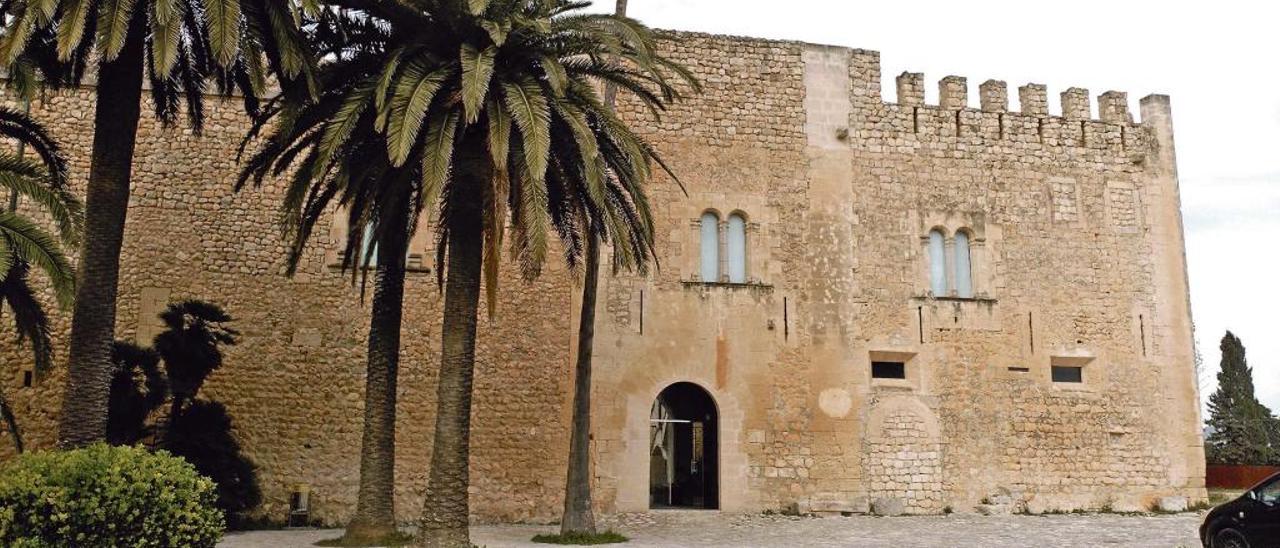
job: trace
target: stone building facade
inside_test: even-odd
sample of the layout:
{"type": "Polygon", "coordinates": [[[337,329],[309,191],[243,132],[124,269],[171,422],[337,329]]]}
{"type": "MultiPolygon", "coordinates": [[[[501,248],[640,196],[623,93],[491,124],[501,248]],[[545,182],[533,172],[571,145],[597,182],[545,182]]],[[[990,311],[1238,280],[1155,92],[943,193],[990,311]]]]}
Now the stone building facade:
{"type": "MultiPolygon", "coordinates": [[[[908,512],[964,511],[1000,493],[1036,509],[1140,508],[1161,496],[1203,497],[1203,453],[1169,98],[1147,96],[1135,123],[1124,92],[1101,93],[1095,119],[1086,89],[1062,92],[1063,113],[1049,114],[1044,85],[1018,87],[1020,110],[1010,110],[1006,83],[982,82],[973,108],[965,78],[950,76],[939,82],[939,105],[925,104],[922,74],[898,75],[896,97],[883,97],[878,53],[801,43],[674,32],[664,46],[699,77],[706,91],[672,107],[658,122],[625,101],[619,107],[662,152],[688,192],[661,176],[651,184],[661,268],[646,277],[603,274],[597,322],[592,453],[598,506],[605,511],[632,511],[671,504],[700,484],[685,504],[739,511],[792,508],[822,512],[864,511],[872,500],[899,502],[908,512]]],[[[119,318],[119,336],[146,342],[156,332],[156,315],[170,300],[199,297],[225,306],[244,335],[206,390],[229,406],[240,441],[260,468],[267,516],[282,517],[291,491],[306,485],[317,518],[340,523],[352,511],[356,494],[368,304],[335,265],[341,227],[317,238],[296,278],[282,277],[284,250],[275,223],[280,186],[234,194],[235,150],[248,124],[235,103],[212,100],[204,135],[143,122],[125,242],[119,318]]],[[[532,284],[504,271],[496,317],[481,319],[473,428],[472,509],[480,520],[551,520],[560,512],[568,439],[577,297],[572,276],[556,264],[532,284]]],[[[428,467],[442,298],[434,284],[432,238],[425,229],[414,241],[406,293],[397,449],[397,509],[406,520],[418,515],[428,467]]],[[[59,370],[24,386],[28,358],[6,338],[2,381],[32,447],[50,446],[63,379],[59,370]]],[[[93,94],[85,89],[47,94],[30,106],[74,155],[73,174],[82,181],[88,170],[93,94]]],[[[59,336],[65,339],[67,314],[59,314],[59,336]]]]}

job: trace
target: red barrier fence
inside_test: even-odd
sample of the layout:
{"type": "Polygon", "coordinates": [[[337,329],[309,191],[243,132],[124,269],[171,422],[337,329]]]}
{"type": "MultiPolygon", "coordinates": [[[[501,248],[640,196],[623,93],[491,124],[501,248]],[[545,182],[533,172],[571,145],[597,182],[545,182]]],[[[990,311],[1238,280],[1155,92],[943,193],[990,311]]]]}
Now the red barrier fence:
{"type": "Polygon", "coordinates": [[[1206,465],[1206,487],[1224,489],[1246,489],[1280,471],[1280,466],[1225,465],[1206,465]]]}

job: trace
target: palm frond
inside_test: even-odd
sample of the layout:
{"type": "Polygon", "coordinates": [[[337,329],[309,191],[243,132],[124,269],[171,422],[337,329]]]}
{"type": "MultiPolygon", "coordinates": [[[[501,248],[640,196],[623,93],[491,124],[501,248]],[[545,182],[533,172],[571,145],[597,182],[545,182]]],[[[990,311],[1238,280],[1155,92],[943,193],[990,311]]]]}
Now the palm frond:
{"type": "Polygon", "coordinates": [[[465,116],[465,123],[469,125],[475,123],[479,118],[481,105],[484,101],[494,69],[494,64],[498,49],[491,47],[480,50],[468,43],[464,43],[461,48],[460,57],[460,63],[462,71],[462,99],[465,116]]]}
{"type": "Polygon", "coordinates": [[[393,165],[398,166],[405,164],[411,149],[417,141],[421,127],[429,106],[447,78],[453,74],[454,70],[452,64],[434,70],[422,63],[410,63],[404,70],[396,87],[391,103],[391,113],[389,117],[387,131],[387,148],[393,165]]]}
{"type": "Polygon", "coordinates": [[[50,280],[56,300],[63,306],[68,306],[74,296],[74,270],[68,259],[59,246],[55,238],[36,224],[18,214],[0,210],[0,244],[6,245],[19,261],[28,263],[41,270],[50,280]]]}

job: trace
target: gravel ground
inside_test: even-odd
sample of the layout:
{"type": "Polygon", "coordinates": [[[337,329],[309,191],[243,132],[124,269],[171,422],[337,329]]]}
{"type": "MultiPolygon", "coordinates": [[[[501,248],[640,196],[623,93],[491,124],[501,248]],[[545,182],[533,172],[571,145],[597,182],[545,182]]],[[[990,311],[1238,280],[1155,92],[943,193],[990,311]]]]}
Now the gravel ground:
{"type": "MultiPolygon", "coordinates": [[[[881,518],[865,516],[821,518],[806,518],[771,515],[735,515],[709,511],[665,511],[604,517],[600,522],[632,538],[624,547],[782,547],[951,547],[955,546],[1008,547],[1199,547],[1197,532],[1203,514],[1151,515],[1080,514],[1040,516],[1011,515],[1005,516],[955,515],[881,518]]],[[[306,547],[319,540],[340,536],[341,530],[313,530],[265,531],[227,534],[219,548],[306,547]]],[[[534,534],[558,530],[553,526],[521,525],[486,525],[472,527],[472,540],[477,545],[492,548],[520,546],[549,546],[528,542],[534,534]]]]}

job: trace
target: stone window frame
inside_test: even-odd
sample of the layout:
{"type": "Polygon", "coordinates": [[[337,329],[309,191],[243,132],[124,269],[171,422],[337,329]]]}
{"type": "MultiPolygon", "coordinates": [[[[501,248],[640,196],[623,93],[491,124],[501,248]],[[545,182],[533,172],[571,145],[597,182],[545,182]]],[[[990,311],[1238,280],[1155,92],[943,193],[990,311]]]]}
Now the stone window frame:
{"type": "Polygon", "coordinates": [[[1069,226],[1067,227],[1083,228],[1087,226],[1086,222],[1087,218],[1083,196],[1082,185],[1076,177],[1053,176],[1045,179],[1045,188],[1051,224],[1069,226]],[[1075,210],[1073,219],[1060,218],[1057,209],[1058,204],[1055,200],[1056,194],[1053,187],[1060,184],[1069,185],[1070,189],[1069,197],[1075,210]]]}
{"type": "Polygon", "coordinates": [[[1142,196],[1137,185],[1131,182],[1110,180],[1106,182],[1104,189],[1104,210],[1106,225],[1121,234],[1139,234],[1145,224],[1143,215],[1144,211],[1142,196]],[[1132,204],[1134,221],[1134,226],[1120,226],[1117,222],[1113,194],[1116,190],[1129,192],[1133,200],[1132,204]]]}
{"type": "Polygon", "coordinates": [[[1093,392],[1097,387],[1096,356],[1084,354],[1059,353],[1049,355],[1049,362],[1044,371],[1045,378],[1055,390],[1093,392]],[[1077,383],[1071,382],[1058,382],[1053,380],[1052,375],[1053,367],[1079,367],[1081,371],[1081,382],[1077,383]]]}
{"type": "MultiPolygon", "coordinates": [[[[432,272],[429,261],[434,256],[435,242],[434,218],[425,214],[419,216],[417,229],[410,241],[405,264],[407,273],[427,273],[432,272]]],[[[343,264],[348,218],[345,207],[338,207],[334,212],[332,221],[330,224],[329,239],[324,251],[324,264],[331,270],[341,270],[343,264]]],[[[369,270],[376,270],[376,256],[369,265],[357,267],[369,270]]]]}
{"type": "Polygon", "coordinates": [[[919,391],[922,385],[923,372],[918,353],[914,351],[898,349],[879,349],[867,351],[863,374],[868,386],[873,390],[879,389],[919,391]],[[872,362],[899,362],[904,364],[905,375],[904,379],[872,377],[872,362]]]}
{"type": "Polygon", "coordinates": [[[15,373],[14,383],[18,390],[27,390],[32,389],[36,386],[39,375],[35,374],[34,364],[30,363],[24,363],[16,369],[15,373]]]}
{"type": "Polygon", "coordinates": [[[917,294],[920,298],[962,301],[993,301],[994,273],[992,266],[993,254],[987,236],[985,217],[982,213],[930,212],[922,216],[918,233],[918,255],[917,294]],[[969,241],[970,277],[971,297],[959,297],[957,285],[955,234],[965,232],[969,241]],[[932,270],[933,258],[930,249],[931,234],[936,231],[944,236],[944,275],[946,283],[946,295],[936,295],[932,290],[932,270]]]}
{"type": "Polygon", "coordinates": [[[748,212],[749,207],[725,207],[706,206],[700,208],[689,218],[686,242],[690,251],[686,255],[686,274],[682,282],[686,284],[720,287],[750,287],[771,286],[762,276],[766,269],[765,251],[759,247],[764,240],[763,226],[754,215],[748,212]],[[703,280],[701,269],[702,253],[701,236],[702,216],[709,213],[717,217],[717,280],[710,282],[703,280]],[[729,282],[728,232],[729,218],[737,215],[744,220],[744,250],[743,257],[745,276],[745,282],[729,282]]]}

